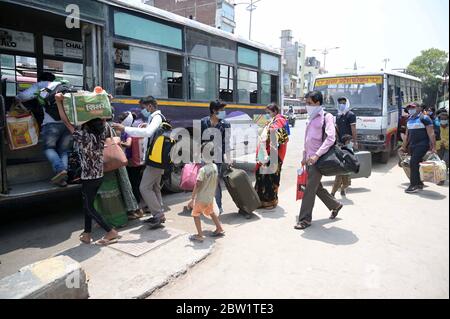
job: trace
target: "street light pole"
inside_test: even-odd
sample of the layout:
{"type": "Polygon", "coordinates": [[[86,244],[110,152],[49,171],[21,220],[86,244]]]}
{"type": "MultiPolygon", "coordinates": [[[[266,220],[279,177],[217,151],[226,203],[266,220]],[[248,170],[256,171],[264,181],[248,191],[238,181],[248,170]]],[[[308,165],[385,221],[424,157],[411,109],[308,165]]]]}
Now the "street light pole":
{"type": "Polygon", "coordinates": [[[384,60],[383,58],[383,61],[385,65],[384,71],[385,70],[387,69],[387,63],[391,60],[389,58],[385,58],[384,60]]]}
{"type": "Polygon", "coordinates": [[[317,49],[313,49],[313,51],[320,51],[322,55],[323,53],[324,59],[324,63],[323,67],[325,72],[326,72],[326,57],[330,52],[330,50],[340,49],[340,47],[331,47],[333,48],[317,49]]]}
{"type": "Polygon", "coordinates": [[[251,40],[252,24],[252,16],[254,9],[255,11],[257,7],[254,5],[257,3],[261,1],[262,0],[250,0],[250,2],[247,2],[237,3],[233,5],[235,6],[244,4],[249,6],[247,6],[246,10],[248,10],[250,14],[249,25],[249,40],[251,40]]]}

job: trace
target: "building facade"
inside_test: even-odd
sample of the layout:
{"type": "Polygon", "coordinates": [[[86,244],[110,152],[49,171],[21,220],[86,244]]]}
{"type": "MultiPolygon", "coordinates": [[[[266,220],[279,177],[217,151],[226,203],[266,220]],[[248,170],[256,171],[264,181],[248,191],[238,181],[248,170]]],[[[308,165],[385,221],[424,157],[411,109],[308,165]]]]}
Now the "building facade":
{"type": "Polygon", "coordinates": [[[281,36],[281,49],[283,53],[283,70],[284,96],[290,98],[298,98],[303,97],[305,56],[306,45],[297,42],[293,42],[292,30],[283,30],[281,36]]]}
{"type": "Polygon", "coordinates": [[[303,88],[304,92],[307,92],[312,90],[314,85],[314,82],[317,76],[324,73],[324,71],[321,67],[321,64],[319,60],[315,57],[307,57],[305,61],[304,72],[304,84],[303,88]]]}
{"type": "Polygon", "coordinates": [[[220,29],[227,32],[234,33],[236,25],[235,20],[235,11],[233,2],[229,0],[150,0],[145,2],[156,7],[197,21],[220,29]]]}

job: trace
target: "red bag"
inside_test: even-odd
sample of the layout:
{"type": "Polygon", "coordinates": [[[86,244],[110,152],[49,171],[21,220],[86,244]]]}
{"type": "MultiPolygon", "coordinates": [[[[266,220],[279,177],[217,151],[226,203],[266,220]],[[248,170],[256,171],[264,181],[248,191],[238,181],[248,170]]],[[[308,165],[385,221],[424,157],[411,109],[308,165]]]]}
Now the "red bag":
{"type": "Polygon", "coordinates": [[[131,153],[131,157],[129,161],[130,166],[137,167],[141,166],[145,164],[144,157],[144,138],[132,137],[131,153]]]}
{"type": "Polygon", "coordinates": [[[296,199],[297,201],[303,199],[304,194],[304,190],[305,190],[308,178],[307,168],[304,166],[302,168],[297,171],[297,184],[296,199]]]}

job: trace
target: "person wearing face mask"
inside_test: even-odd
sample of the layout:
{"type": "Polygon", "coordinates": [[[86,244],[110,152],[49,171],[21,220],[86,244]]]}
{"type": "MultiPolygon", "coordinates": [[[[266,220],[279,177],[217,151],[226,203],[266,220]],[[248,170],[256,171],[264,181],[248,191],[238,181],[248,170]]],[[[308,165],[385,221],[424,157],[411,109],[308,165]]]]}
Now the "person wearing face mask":
{"type": "Polygon", "coordinates": [[[333,147],[336,141],[336,132],[333,114],[325,113],[323,109],[323,97],[321,92],[317,91],[311,91],[306,96],[306,100],[308,116],[308,121],[306,127],[305,140],[302,164],[307,166],[308,178],[307,184],[305,188],[297,225],[293,228],[298,229],[304,229],[311,226],[312,214],[315,202],[316,196],[318,196],[331,212],[330,220],[336,218],[343,205],[334,198],[323,186],[321,182],[322,176],[320,172],[315,165],[321,156],[328,152],[331,147],[333,147]],[[325,137],[323,134],[323,129],[325,123],[325,137]]]}
{"type": "Polygon", "coordinates": [[[408,150],[411,155],[410,164],[411,175],[410,176],[410,186],[404,191],[407,193],[415,193],[424,188],[424,186],[420,179],[419,167],[421,162],[428,151],[436,153],[436,140],[433,126],[433,122],[429,116],[423,114],[423,105],[416,103],[411,103],[405,108],[410,116],[407,122],[406,136],[403,142],[401,150],[406,153],[408,150]]]}
{"type": "Polygon", "coordinates": [[[274,209],[278,204],[278,191],[280,184],[281,171],[287,149],[287,144],[289,140],[285,127],[287,122],[286,118],[280,114],[280,108],[274,103],[273,103],[266,107],[266,118],[268,122],[263,130],[259,139],[257,150],[257,155],[258,159],[255,171],[256,177],[255,189],[261,201],[261,208],[268,209],[274,209]],[[275,171],[271,174],[266,174],[259,169],[264,166],[267,167],[271,166],[269,160],[271,152],[275,151],[278,155],[278,164],[275,171]],[[275,139],[271,138],[271,136],[275,136],[275,139]],[[276,135],[272,135],[273,131],[276,135]]]}
{"type": "MultiPolygon", "coordinates": [[[[440,139],[437,143],[437,147],[438,155],[441,159],[445,161],[447,166],[447,171],[449,167],[449,132],[448,117],[448,113],[445,111],[443,111],[439,113],[440,135],[440,139]]],[[[441,182],[440,185],[444,184],[444,182],[441,182]]]]}
{"type": "Polygon", "coordinates": [[[217,166],[219,177],[215,194],[215,200],[219,210],[219,215],[223,214],[222,197],[222,191],[221,180],[223,176],[223,165],[226,161],[227,150],[229,150],[229,134],[226,134],[226,130],[231,128],[230,124],[225,120],[226,116],[226,112],[225,110],[226,104],[221,101],[217,100],[210,102],[210,115],[205,117],[201,119],[201,130],[202,142],[212,141],[212,137],[207,137],[210,139],[203,139],[203,134],[206,130],[210,128],[214,128],[219,130],[221,134],[222,143],[220,145],[216,145],[218,154],[222,154],[222,161],[219,163],[215,163],[217,166]]]}
{"type": "Polygon", "coordinates": [[[338,114],[336,118],[336,123],[338,131],[339,142],[343,144],[343,136],[348,135],[352,136],[353,141],[354,149],[358,149],[357,138],[356,120],[356,116],[350,109],[350,103],[346,97],[340,97],[338,100],[338,114]]]}
{"type": "MultiPolygon", "coordinates": [[[[338,143],[345,145],[343,137],[349,134],[352,138],[353,148],[355,151],[358,147],[357,140],[356,116],[350,109],[350,105],[349,100],[345,97],[338,97],[338,114],[336,118],[336,124],[338,136],[338,143]]],[[[351,181],[350,176],[346,176],[345,180],[346,186],[341,189],[341,196],[345,196],[345,189],[351,185],[351,181]]]]}
{"type": "MultiPolygon", "coordinates": [[[[163,205],[161,191],[161,180],[164,173],[164,169],[157,168],[147,165],[144,170],[142,177],[141,183],[139,187],[141,195],[152,217],[145,222],[150,223],[150,228],[159,228],[166,220],[163,209],[163,205]]],[[[147,97],[143,98],[139,102],[144,116],[149,114],[146,127],[141,128],[131,127],[126,127],[122,124],[113,124],[113,127],[119,131],[127,133],[130,137],[145,137],[143,149],[147,149],[149,144],[165,118],[164,116],[158,108],[157,100],[152,96],[147,97]]],[[[145,160],[146,152],[143,155],[143,160],[145,160]]]]}

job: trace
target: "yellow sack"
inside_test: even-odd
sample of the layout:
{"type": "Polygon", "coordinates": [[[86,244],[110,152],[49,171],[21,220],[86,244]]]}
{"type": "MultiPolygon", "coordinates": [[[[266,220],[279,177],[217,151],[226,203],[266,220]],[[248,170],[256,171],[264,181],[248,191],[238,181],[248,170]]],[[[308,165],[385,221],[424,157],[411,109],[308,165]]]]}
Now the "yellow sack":
{"type": "Polygon", "coordinates": [[[6,118],[7,126],[8,143],[11,150],[16,150],[25,148],[33,146],[38,144],[39,135],[39,131],[38,124],[32,113],[22,107],[15,106],[10,109],[12,110],[8,113],[6,118]]]}

